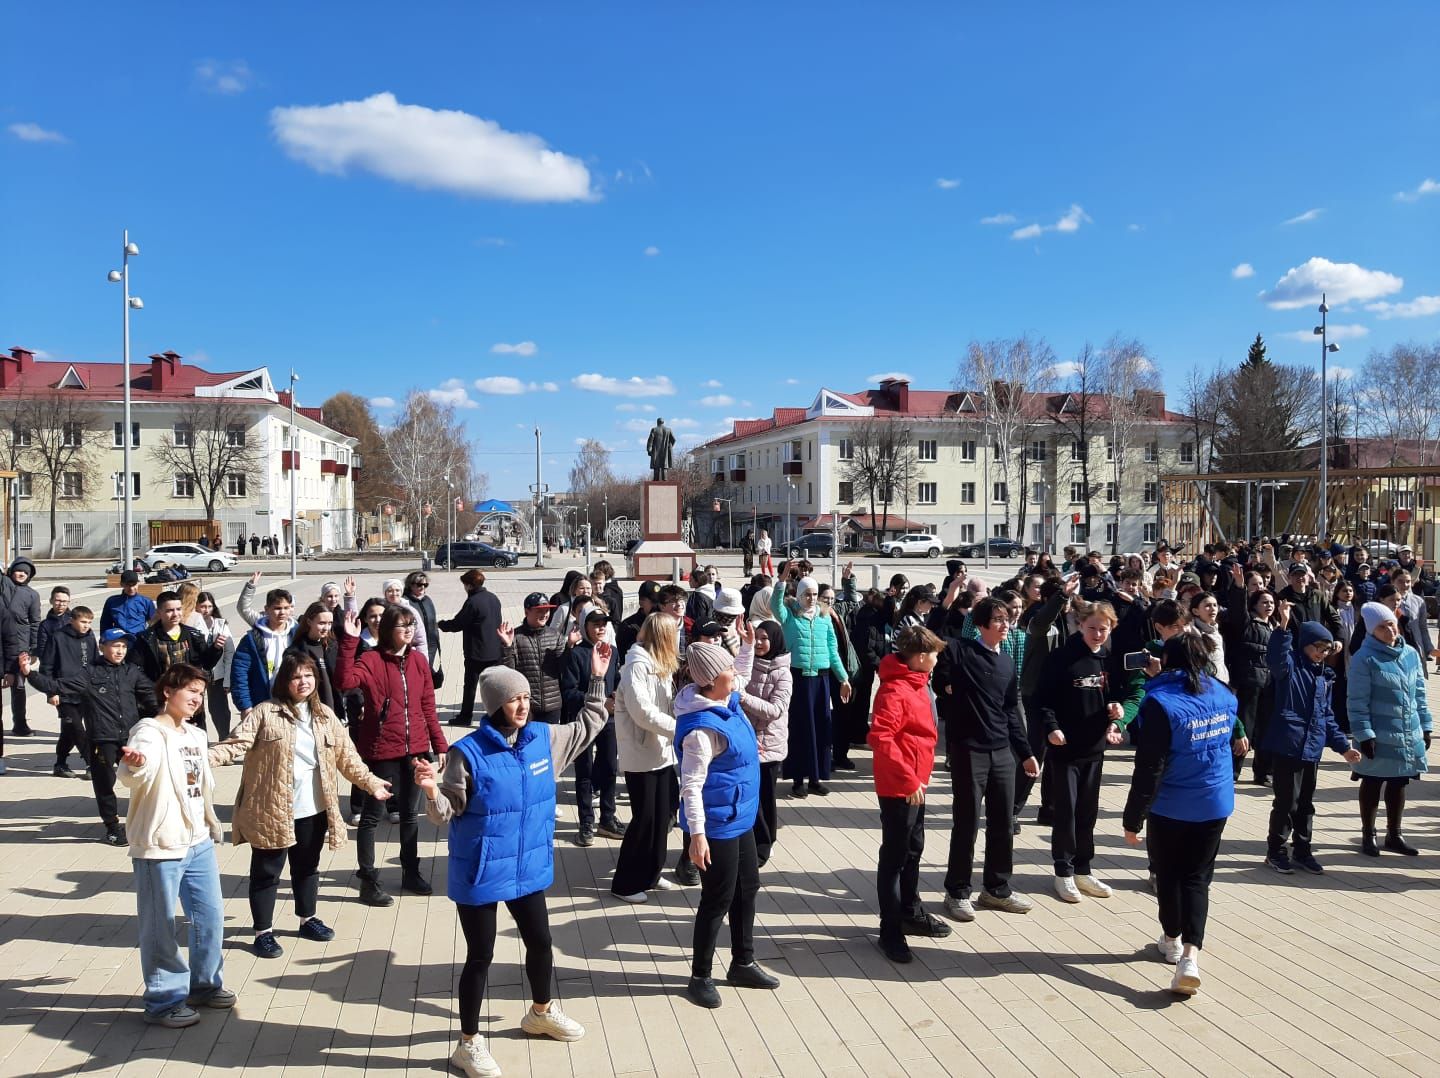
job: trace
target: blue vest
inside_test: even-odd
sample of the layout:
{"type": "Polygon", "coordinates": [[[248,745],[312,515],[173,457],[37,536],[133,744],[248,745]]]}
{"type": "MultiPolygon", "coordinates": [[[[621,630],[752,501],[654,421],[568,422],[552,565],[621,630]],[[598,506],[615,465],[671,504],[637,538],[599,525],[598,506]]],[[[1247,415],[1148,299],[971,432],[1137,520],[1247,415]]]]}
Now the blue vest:
{"type": "Polygon", "coordinates": [[[689,732],[699,729],[708,729],[723,735],[727,743],[726,750],[710,761],[702,795],[705,812],[707,839],[728,839],[738,837],[753,828],[759,809],[760,774],[757,740],[753,727],[740,709],[738,693],[732,693],[727,706],[719,705],[678,717],[675,744],[680,763],[683,768],[683,742],[689,732]]]}
{"type": "Polygon", "coordinates": [[[553,880],[553,840],[555,825],[556,784],[548,729],[541,724],[529,723],[521,730],[513,748],[487,718],[476,731],[455,744],[469,766],[473,787],[464,812],[449,823],[447,896],[457,904],[480,905],[513,900],[548,888],[553,880]]]}
{"type": "Polygon", "coordinates": [[[1155,678],[1146,685],[1146,701],[1158,704],[1169,720],[1171,737],[1169,755],[1150,813],[1182,821],[1203,822],[1229,817],[1234,811],[1233,754],[1231,740],[1237,716],[1237,698],[1221,683],[1208,676],[1199,696],[1188,693],[1183,675],[1171,671],[1155,678]]]}

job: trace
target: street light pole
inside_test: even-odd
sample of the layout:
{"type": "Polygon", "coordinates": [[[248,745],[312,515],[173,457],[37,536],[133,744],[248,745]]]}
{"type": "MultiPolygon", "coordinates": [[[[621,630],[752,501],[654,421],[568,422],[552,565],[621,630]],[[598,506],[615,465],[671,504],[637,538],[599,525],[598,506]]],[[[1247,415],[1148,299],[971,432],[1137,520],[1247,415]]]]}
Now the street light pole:
{"type": "Polygon", "coordinates": [[[990,570],[990,549],[989,542],[990,522],[989,518],[991,498],[990,481],[990,463],[991,447],[988,418],[988,414],[983,429],[984,444],[982,448],[984,453],[982,504],[983,508],[983,529],[984,533],[981,538],[984,552],[984,562],[986,570],[990,570]]]}
{"type": "Polygon", "coordinates": [[[544,568],[543,551],[544,488],[542,479],[541,430],[537,427],[534,432],[536,443],[535,526],[536,553],[535,568],[544,568]]]}
{"type": "Polygon", "coordinates": [[[297,555],[298,523],[296,512],[296,490],[298,481],[299,461],[296,436],[296,412],[295,385],[300,378],[292,368],[290,374],[290,419],[289,436],[290,496],[290,576],[292,580],[297,579],[297,555]]]}
{"type": "Polygon", "coordinates": [[[133,562],[131,483],[131,451],[132,445],[130,331],[130,311],[143,309],[143,300],[130,295],[128,277],[128,259],[139,254],[139,246],[129,240],[128,229],[122,232],[122,270],[110,271],[107,278],[111,283],[122,283],[123,352],[123,383],[122,436],[124,480],[122,484],[123,523],[120,546],[122,571],[130,569],[133,562]]]}
{"type": "Polygon", "coordinates": [[[1322,316],[1321,325],[1314,328],[1314,334],[1321,336],[1322,348],[1321,376],[1322,380],[1320,450],[1320,486],[1318,502],[1317,543],[1326,534],[1328,515],[1328,354],[1339,351],[1339,344],[1328,343],[1328,307],[1326,295],[1322,292],[1322,302],[1318,309],[1322,316]]]}

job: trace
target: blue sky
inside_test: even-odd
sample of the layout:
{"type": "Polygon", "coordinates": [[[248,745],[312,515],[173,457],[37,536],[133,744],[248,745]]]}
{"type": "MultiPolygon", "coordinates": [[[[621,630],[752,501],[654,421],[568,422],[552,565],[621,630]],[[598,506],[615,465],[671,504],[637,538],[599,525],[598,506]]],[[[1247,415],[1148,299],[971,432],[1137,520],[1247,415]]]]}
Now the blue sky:
{"type": "Polygon", "coordinates": [[[304,404],[344,388],[381,400],[432,388],[463,404],[493,495],[516,497],[533,475],[533,425],[545,429],[548,481],[561,488],[579,437],[605,439],[623,472],[642,469],[634,431],[658,411],[693,439],[717,433],[726,419],[809,402],[818,384],[854,391],[879,372],[906,371],[918,387],[948,387],[967,340],[1031,332],[1045,336],[1062,359],[1119,331],[1144,340],[1176,400],[1188,369],[1239,358],[1258,331],[1280,361],[1318,363],[1310,292],[1327,283],[1347,368],[1396,341],[1440,337],[1440,83],[1432,75],[1440,8],[1399,2],[1379,17],[1349,5],[1008,5],[1004,11],[950,4],[628,5],[424,5],[424,15],[369,5],[155,5],[14,8],[7,16],[8,59],[0,79],[0,193],[7,237],[0,269],[0,341],[82,361],[119,358],[119,295],[106,281],[126,226],[143,249],[132,278],[147,307],[133,322],[136,355],[170,348],[217,369],[296,366],[304,404]]]}

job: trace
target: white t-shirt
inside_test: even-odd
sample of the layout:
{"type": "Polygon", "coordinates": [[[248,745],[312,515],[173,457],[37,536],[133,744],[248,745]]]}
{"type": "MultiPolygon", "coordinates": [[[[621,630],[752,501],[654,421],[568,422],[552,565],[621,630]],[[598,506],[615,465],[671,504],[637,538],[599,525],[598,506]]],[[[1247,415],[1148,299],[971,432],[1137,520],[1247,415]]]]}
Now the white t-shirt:
{"type": "Polygon", "coordinates": [[[174,753],[182,762],[184,781],[183,810],[189,835],[186,844],[193,846],[209,838],[210,834],[205,815],[204,790],[203,786],[207,747],[205,735],[199,728],[187,723],[183,729],[176,729],[168,723],[162,727],[169,752],[174,753]]]}
{"type": "Polygon", "coordinates": [[[307,704],[300,702],[295,705],[299,717],[297,721],[293,765],[294,818],[298,820],[318,814],[324,802],[320,779],[319,753],[312,715],[307,704]]]}

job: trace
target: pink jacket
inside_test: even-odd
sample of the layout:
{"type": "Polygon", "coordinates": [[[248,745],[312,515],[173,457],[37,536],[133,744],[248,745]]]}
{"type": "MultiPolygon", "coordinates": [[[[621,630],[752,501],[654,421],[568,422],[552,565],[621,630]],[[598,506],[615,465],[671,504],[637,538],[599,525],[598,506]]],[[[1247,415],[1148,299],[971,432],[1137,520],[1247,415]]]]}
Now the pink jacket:
{"type": "Polygon", "coordinates": [[[783,761],[787,754],[788,738],[788,710],[792,692],[792,675],[788,655],[779,660],[755,657],[749,683],[741,695],[742,708],[757,733],[760,763],[783,761]]]}

